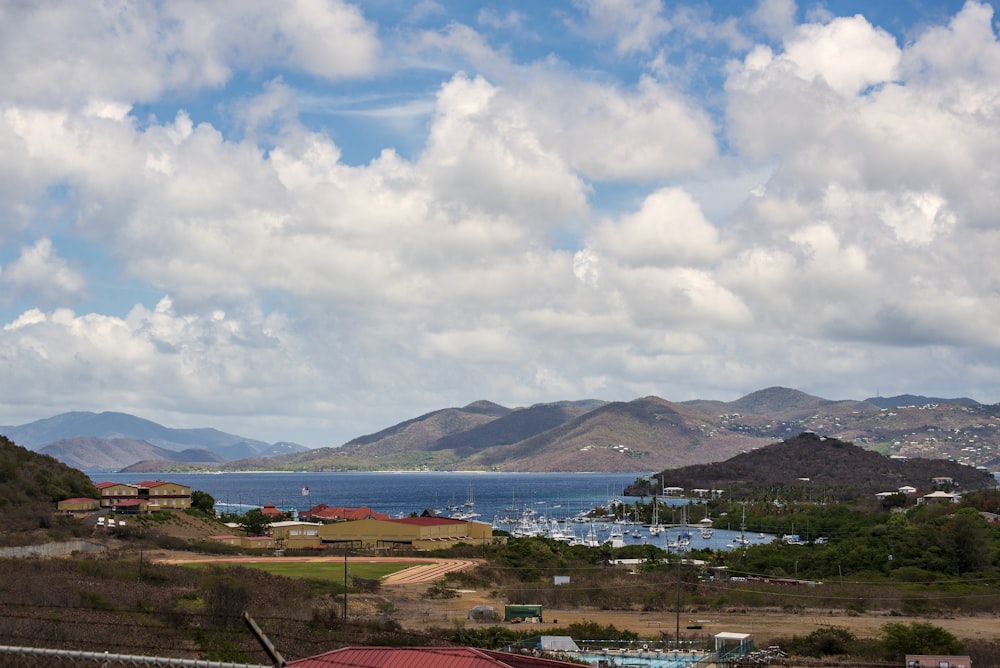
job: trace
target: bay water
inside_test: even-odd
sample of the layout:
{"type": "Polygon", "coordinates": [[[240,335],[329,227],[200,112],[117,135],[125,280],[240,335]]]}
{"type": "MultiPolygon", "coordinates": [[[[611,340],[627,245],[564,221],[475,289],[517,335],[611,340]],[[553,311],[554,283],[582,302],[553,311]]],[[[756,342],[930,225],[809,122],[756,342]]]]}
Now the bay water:
{"type": "MultiPolygon", "coordinates": [[[[211,495],[219,512],[241,512],[270,503],[283,510],[300,512],[322,503],[334,507],[366,506],[393,517],[403,517],[429,510],[445,515],[476,512],[476,521],[491,523],[497,528],[510,529],[503,521],[515,518],[529,510],[536,516],[552,520],[567,520],[616,499],[633,504],[639,498],[623,496],[623,489],[647,473],[508,473],[486,472],[235,472],[213,473],[152,473],[86,472],[96,484],[103,481],[133,483],[149,480],[164,480],[185,485],[211,495]]],[[[713,549],[732,549],[739,527],[728,522],[716,520],[712,538],[702,539],[696,529],[692,531],[691,547],[709,547],[713,549]]],[[[677,526],[656,537],[636,528],[624,535],[626,544],[650,543],[666,549],[684,530],[677,526]]],[[[670,516],[659,518],[665,523],[679,522],[682,507],[690,503],[685,499],[660,497],[674,509],[670,516]]],[[[599,521],[595,529],[601,541],[609,536],[612,526],[599,521]]],[[[694,523],[704,515],[704,510],[696,505],[685,512],[694,523]]],[[[769,542],[773,536],[748,535],[753,542],[769,542]]],[[[582,538],[590,527],[575,524],[577,533],[582,538]]]]}

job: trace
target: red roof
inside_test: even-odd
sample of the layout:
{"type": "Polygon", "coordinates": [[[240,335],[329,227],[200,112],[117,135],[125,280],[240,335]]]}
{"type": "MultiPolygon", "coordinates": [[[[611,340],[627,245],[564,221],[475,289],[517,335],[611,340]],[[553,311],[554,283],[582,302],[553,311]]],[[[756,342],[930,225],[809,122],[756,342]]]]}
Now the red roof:
{"type": "Polygon", "coordinates": [[[412,517],[392,519],[388,521],[419,526],[435,526],[455,524],[467,524],[466,521],[452,518],[440,517],[431,517],[412,517]]]}
{"type": "Polygon", "coordinates": [[[73,502],[78,503],[87,502],[98,503],[98,500],[85,497],[77,497],[63,500],[62,503],[73,502]]]}
{"type": "Polygon", "coordinates": [[[466,647],[347,647],[318,655],[288,662],[289,668],[534,668],[557,668],[580,667],[576,664],[530,656],[466,647]]]}
{"type": "Polygon", "coordinates": [[[126,500],[122,500],[114,503],[113,507],[117,508],[122,507],[127,507],[140,506],[148,503],[148,501],[143,499],[128,499],[126,500]]]}
{"type": "Polygon", "coordinates": [[[148,481],[142,481],[134,484],[133,486],[148,488],[164,485],[169,483],[159,480],[155,480],[151,481],[147,480],[148,481]]]}
{"type": "Polygon", "coordinates": [[[94,486],[98,488],[98,489],[102,489],[113,486],[121,484],[125,484],[127,483],[122,483],[110,482],[106,481],[104,482],[98,483],[94,486]]]}
{"type": "Polygon", "coordinates": [[[320,504],[310,509],[301,513],[299,517],[326,520],[352,520],[371,519],[388,520],[390,515],[375,511],[368,507],[364,506],[356,508],[340,507],[331,507],[324,504],[320,504]]]}

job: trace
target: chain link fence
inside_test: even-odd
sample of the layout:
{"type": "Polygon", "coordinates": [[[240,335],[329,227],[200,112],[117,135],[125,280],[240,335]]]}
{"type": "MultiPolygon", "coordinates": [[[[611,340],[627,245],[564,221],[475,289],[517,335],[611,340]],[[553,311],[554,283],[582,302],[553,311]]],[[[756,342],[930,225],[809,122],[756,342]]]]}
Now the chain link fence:
{"type": "Polygon", "coordinates": [[[65,650],[0,645],[0,664],[6,668],[275,668],[275,665],[248,664],[186,659],[65,650]]]}

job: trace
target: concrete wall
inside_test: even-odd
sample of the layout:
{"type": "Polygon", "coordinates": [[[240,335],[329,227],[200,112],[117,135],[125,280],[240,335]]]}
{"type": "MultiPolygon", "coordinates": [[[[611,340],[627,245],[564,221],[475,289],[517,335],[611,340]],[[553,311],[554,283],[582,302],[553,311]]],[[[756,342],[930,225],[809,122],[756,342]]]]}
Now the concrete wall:
{"type": "Polygon", "coordinates": [[[23,558],[36,556],[49,557],[70,555],[74,552],[87,552],[106,551],[106,546],[86,541],[79,540],[35,545],[0,548],[0,557],[7,558],[23,558]]]}

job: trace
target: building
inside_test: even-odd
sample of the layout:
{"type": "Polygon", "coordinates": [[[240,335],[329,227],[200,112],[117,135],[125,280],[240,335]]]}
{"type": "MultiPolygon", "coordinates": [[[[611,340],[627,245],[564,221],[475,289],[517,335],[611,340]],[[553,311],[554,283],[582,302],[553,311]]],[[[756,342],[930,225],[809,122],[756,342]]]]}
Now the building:
{"type": "Polygon", "coordinates": [[[377,519],[386,520],[390,519],[388,514],[375,511],[365,506],[355,508],[343,507],[331,507],[325,504],[320,504],[298,514],[301,520],[317,522],[352,521],[364,519],[377,519]]]}
{"type": "Polygon", "coordinates": [[[280,521],[270,523],[270,534],[275,544],[284,549],[316,549],[321,547],[322,543],[319,533],[321,524],[312,522],[292,521],[280,521]]]}
{"type": "Polygon", "coordinates": [[[396,549],[419,550],[446,548],[461,542],[468,543],[493,542],[492,525],[482,523],[436,517],[391,519],[367,519],[329,523],[294,521],[284,521],[274,522],[269,525],[269,535],[261,537],[243,537],[234,542],[234,535],[211,536],[211,540],[253,549],[321,549],[328,546],[344,546],[354,549],[387,551],[396,549]]]}
{"type": "Polygon", "coordinates": [[[157,480],[132,483],[101,482],[96,485],[101,494],[100,504],[101,508],[110,508],[115,511],[118,503],[125,502],[131,502],[122,505],[122,509],[128,508],[134,513],[137,506],[134,502],[138,500],[144,502],[143,512],[154,512],[160,510],[177,510],[189,508],[191,503],[191,492],[190,487],[181,484],[157,480]]]}
{"type": "Polygon", "coordinates": [[[60,513],[70,515],[77,517],[84,517],[98,510],[100,506],[99,500],[82,497],[74,498],[62,500],[57,503],[57,511],[60,513]]]}
{"type": "Polygon", "coordinates": [[[284,511],[280,510],[272,503],[265,503],[261,510],[262,513],[266,516],[273,519],[274,518],[284,515],[284,511]]]}
{"type": "Polygon", "coordinates": [[[959,503],[959,495],[941,491],[936,491],[931,493],[924,495],[918,499],[918,503],[959,503]]]}
{"type": "Polygon", "coordinates": [[[381,520],[371,519],[324,524],[318,529],[322,542],[329,544],[346,544],[354,548],[383,550],[404,548],[421,550],[428,549],[438,549],[461,542],[470,543],[493,542],[492,526],[484,523],[438,517],[417,517],[381,520]]]}

